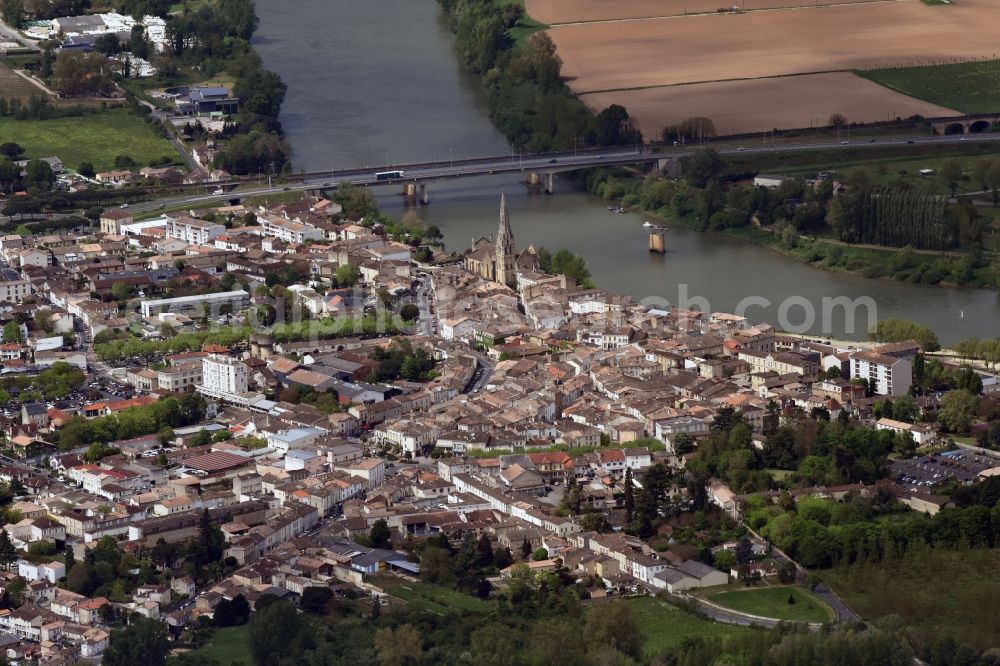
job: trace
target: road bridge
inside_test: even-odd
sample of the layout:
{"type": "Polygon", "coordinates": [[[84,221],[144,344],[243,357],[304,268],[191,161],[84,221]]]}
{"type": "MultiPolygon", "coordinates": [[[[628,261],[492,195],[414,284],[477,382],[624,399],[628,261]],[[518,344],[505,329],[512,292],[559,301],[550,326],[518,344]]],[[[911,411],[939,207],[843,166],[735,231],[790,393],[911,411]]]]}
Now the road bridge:
{"type": "MultiPolygon", "coordinates": [[[[219,183],[207,183],[185,186],[189,193],[133,205],[130,209],[139,212],[171,207],[224,201],[291,191],[325,190],[334,189],[344,182],[358,187],[395,186],[404,190],[404,194],[423,201],[429,201],[429,183],[467,177],[524,172],[526,184],[553,193],[556,174],[582,169],[643,164],[652,164],[669,173],[685,157],[693,155],[701,146],[688,145],[679,147],[643,148],[612,148],[600,150],[539,155],[509,155],[493,157],[429,162],[357,169],[314,171],[286,176],[281,183],[254,183],[258,179],[245,177],[219,183]],[[387,177],[386,172],[397,172],[387,177]]],[[[773,154],[820,151],[874,150],[889,147],[941,145],[967,141],[990,143],[1000,142],[1000,133],[984,133],[971,137],[963,134],[913,137],[897,137],[836,142],[824,141],[758,146],[714,146],[720,155],[773,154]]]]}

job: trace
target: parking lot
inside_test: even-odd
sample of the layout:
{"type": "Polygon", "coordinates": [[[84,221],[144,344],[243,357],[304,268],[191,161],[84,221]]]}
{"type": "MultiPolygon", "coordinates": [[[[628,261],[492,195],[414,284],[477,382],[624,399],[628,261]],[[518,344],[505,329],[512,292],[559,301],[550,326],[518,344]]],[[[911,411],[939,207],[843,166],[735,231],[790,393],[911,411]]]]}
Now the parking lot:
{"type": "Polygon", "coordinates": [[[893,461],[891,465],[892,475],[899,483],[907,486],[928,488],[954,480],[965,484],[974,482],[983,471],[1000,466],[1000,461],[962,449],[957,449],[942,453],[905,460],[893,461]]]}

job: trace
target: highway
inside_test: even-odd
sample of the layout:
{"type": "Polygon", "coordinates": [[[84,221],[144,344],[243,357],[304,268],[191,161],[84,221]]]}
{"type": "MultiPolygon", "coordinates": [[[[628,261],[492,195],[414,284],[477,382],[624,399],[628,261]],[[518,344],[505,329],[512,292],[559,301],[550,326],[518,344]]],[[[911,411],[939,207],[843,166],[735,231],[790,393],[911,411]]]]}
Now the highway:
{"type": "MultiPolygon", "coordinates": [[[[281,184],[256,187],[222,194],[204,193],[178,196],[132,205],[131,210],[142,212],[163,208],[225,201],[237,197],[265,196],[282,192],[335,188],[339,183],[348,182],[356,186],[402,185],[406,183],[424,183],[466,177],[523,172],[549,173],[604,166],[617,166],[688,157],[702,147],[690,145],[667,148],[659,152],[641,149],[615,148],[576,154],[570,153],[523,156],[517,155],[359,169],[311,173],[299,176],[300,180],[281,184]],[[401,171],[402,177],[380,181],[375,174],[386,171],[401,171]]],[[[957,135],[832,142],[814,142],[768,146],[745,146],[729,144],[715,148],[722,155],[767,154],[883,148],[889,146],[943,145],[967,142],[1000,142],[999,134],[957,135]]],[[[219,184],[207,184],[208,188],[219,184]]]]}

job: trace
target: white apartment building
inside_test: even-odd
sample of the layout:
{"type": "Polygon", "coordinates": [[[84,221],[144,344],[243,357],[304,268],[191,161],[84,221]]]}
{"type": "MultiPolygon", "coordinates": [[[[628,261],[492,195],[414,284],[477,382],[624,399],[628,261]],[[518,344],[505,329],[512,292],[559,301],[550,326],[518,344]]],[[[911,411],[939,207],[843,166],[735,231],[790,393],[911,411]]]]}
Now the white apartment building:
{"type": "Polygon", "coordinates": [[[27,280],[21,279],[20,274],[15,271],[8,269],[0,270],[0,301],[15,302],[21,302],[23,299],[31,294],[31,283],[27,280]]]}
{"type": "Polygon", "coordinates": [[[258,215],[257,220],[261,227],[264,236],[272,237],[290,243],[301,244],[308,240],[322,241],[325,237],[324,232],[311,225],[297,222],[273,215],[258,215]]]}
{"type": "Polygon", "coordinates": [[[850,379],[867,379],[875,393],[880,395],[899,396],[906,394],[909,390],[912,383],[912,363],[907,359],[892,357],[870,351],[853,352],[850,356],[850,379]]]}
{"type": "Polygon", "coordinates": [[[215,239],[225,233],[226,230],[224,226],[213,222],[187,217],[170,218],[165,232],[167,237],[184,241],[190,244],[205,245],[213,244],[215,239]]]}
{"type": "Polygon", "coordinates": [[[237,359],[230,357],[212,354],[202,360],[202,387],[212,394],[241,394],[248,392],[248,369],[246,365],[237,359]]]}

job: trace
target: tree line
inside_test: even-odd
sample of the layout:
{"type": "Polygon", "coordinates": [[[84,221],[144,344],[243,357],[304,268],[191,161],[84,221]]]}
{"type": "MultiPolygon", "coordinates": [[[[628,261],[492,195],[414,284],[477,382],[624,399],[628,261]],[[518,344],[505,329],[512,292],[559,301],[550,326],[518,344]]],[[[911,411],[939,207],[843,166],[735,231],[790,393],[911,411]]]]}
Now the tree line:
{"type": "Polygon", "coordinates": [[[587,147],[641,143],[643,139],[624,107],[612,105],[595,115],[570,90],[560,76],[561,63],[551,38],[543,32],[534,33],[521,44],[516,44],[509,33],[525,19],[522,7],[516,3],[491,0],[438,0],[449,17],[458,52],[466,69],[482,77],[488,94],[491,117],[495,125],[518,147],[533,152],[544,152],[587,147]]]}

